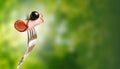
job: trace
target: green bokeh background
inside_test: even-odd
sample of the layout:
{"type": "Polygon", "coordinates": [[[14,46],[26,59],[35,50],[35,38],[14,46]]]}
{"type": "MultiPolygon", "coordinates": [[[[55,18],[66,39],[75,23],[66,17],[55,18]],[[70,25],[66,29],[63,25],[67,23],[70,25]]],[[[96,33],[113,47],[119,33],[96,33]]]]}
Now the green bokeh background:
{"type": "Polygon", "coordinates": [[[16,69],[18,62],[25,52],[27,45],[27,36],[26,32],[21,33],[21,32],[16,31],[14,27],[14,22],[18,19],[26,19],[26,16],[30,14],[30,12],[35,10],[38,11],[44,15],[44,23],[36,27],[38,36],[37,44],[27,59],[23,64],[21,69],[120,69],[120,27],[119,29],[120,23],[120,1],[118,0],[0,0],[0,69],[16,69]]]}

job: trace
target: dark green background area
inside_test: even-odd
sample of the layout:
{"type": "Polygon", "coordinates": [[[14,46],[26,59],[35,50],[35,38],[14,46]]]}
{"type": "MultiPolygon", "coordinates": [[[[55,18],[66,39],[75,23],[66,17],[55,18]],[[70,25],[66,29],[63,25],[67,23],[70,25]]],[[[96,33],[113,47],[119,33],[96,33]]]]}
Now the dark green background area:
{"type": "Polygon", "coordinates": [[[120,69],[120,26],[120,1],[118,0],[0,0],[0,69],[16,69],[19,60],[23,55],[26,49],[27,45],[27,37],[26,32],[22,33],[15,30],[14,27],[14,22],[18,19],[25,19],[27,15],[29,15],[31,11],[35,10],[42,13],[44,16],[44,23],[37,27],[38,39],[36,46],[23,64],[21,69],[120,69]]]}

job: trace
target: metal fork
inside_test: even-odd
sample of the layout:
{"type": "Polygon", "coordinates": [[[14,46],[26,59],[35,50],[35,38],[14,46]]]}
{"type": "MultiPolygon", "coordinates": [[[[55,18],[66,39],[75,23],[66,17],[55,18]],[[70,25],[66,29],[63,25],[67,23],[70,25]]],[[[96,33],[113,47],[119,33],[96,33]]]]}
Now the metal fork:
{"type": "Polygon", "coordinates": [[[29,54],[32,50],[36,43],[37,35],[35,30],[34,27],[33,28],[29,28],[27,31],[28,39],[28,44],[27,49],[24,55],[20,60],[18,64],[17,69],[20,69],[21,66],[29,54]]]}

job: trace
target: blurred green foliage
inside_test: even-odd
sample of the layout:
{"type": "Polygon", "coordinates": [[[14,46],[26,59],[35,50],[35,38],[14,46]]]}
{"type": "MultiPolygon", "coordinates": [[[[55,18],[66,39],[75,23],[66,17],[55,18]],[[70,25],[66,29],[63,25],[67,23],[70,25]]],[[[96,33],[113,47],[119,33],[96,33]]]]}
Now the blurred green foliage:
{"type": "Polygon", "coordinates": [[[43,13],[45,22],[38,27],[37,28],[38,36],[38,40],[36,46],[31,53],[27,59],[23,64],[22,68],[21,69],[70,69],[120,69],[120,59],[119,61],[120,56],[119,51],[120,47],[120,39],[119,35],[120,35],[119,29],[120,24],[119,21],[120,17],[119,0],[0,0],[0,37],[0,69],[16,69],[18,61],[23,55],[26,49],[27,43],[27,36],[25,31],[25,33],[21,33],[15,30],[14,27],[14,22],[18,19],[25,19],[28,14],[32,11],[36,10],[42,13],[43,13]]]}

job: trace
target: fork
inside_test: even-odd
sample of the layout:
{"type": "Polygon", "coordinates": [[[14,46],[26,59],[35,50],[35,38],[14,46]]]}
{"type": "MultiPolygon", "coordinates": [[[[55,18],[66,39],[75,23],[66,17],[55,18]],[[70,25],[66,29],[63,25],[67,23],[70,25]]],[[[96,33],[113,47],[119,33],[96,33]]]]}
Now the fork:
{"type": "Polygon", "coordinates": [[[18,64],[17,69],[20,69],[21,66],[31,51],[35,45],[36,43],[37,35],[34,27],[32,28],[28,28],[27,33],[28,37],[28,41],[27,45],[28,43],[27,49],[24,55],[20,60],[18,64]]]}

